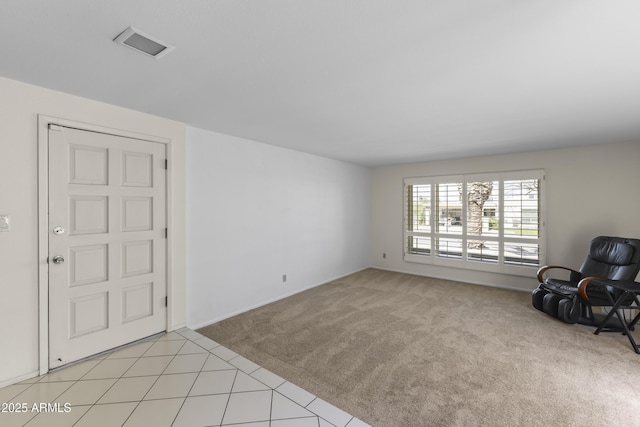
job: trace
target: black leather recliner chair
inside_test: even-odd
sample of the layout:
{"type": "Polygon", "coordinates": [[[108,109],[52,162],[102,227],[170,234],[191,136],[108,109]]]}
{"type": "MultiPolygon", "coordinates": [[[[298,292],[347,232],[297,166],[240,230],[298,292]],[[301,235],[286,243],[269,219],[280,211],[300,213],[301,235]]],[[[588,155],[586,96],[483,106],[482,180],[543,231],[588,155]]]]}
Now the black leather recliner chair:
{"type": "Polygon", "coordinates": [[[535,308],[567,323],[578,323],[590,325],[598,325],[598,321],[594,317],[592,306],[605,306],[610,305],[610,301],[616,301],[622,291],[597,280],[614,280],[633,281],[640,270],[640,239],[600,236],[591,241],[589,253],[579,270],[558,266],[544,266],[539,269],[537,275],[539,287],[532,292],[532,303],[535,308]],[[561,269],[569,272],[569,280],[564,280],[551,277],[547,277],[547,272],[554,269],[561,269]],[[586,289],[587,301],[578,294],[578,283],[586,277],[592,279],[586,289]]]}

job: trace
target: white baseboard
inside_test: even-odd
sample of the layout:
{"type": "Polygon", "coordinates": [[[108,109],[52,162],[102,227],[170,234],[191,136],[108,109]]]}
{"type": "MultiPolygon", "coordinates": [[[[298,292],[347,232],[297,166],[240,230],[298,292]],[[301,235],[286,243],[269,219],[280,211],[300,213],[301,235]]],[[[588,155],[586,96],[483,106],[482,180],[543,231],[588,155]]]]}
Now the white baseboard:
{"type": "Polygon", "coordinates": [[[229,318],[263,306],[289,297],[299,293],[334,281],[358,272],[363,271],[371,267],[368,266],[349,273],[325,280],[320,283],[316,283],[273,298],[262,301],[261,302],[212,319],[195,324],[186,324],[190,329],[194,330],[208,326],[229,318]]]}
{"type": "Polygon", "coordinates": [[[29,373],[25,374],[9,379],[1,381],[0,382],[0,388],[2,388],[11,385],[39,376],[40,374],[38,370],[36,370],[29,373]]]}
{"type": "Polygon", "coordinates": [[[169,332],[178,330],[187,326],[185,321],[180,323],[175,325],[170,326],[168,330],[166,331],[169,332]]]}
{"type": "Polygon", "coordinates": [[[371,266],[370,268],[393,272],[412,275],[416,276],[427,277],[438,279],[470,284],[512,290],[524,292],[530,292],[534,289],[524,289],[520,287],[509,286],[486,282],[480,281],[474,281],[464,280],[448,277],[436,275],[426,274],[421,274],[414,272],[410,271],[406,271],[386,268],[378,266],[371,266]]]}
{"type": "Polygon", "coordinates": [[[243,313],[283,299],[318,286],[329,283],[350,275],[370,268],[375,269],[412,275],[439,279],[484,286],[511,290],[523,292],[531,292],[532,289],[524,289],[520,287],[506,286],[493,283],[478,281],[465,281],[444,276],[420,274],[413,272],[386,268],[378,266],[368,266],[340,276],[318,283],[278,296],[224,315],[206,321],[191,325],[187,324],[190,329],[194,330],[208,326],[243,313]]]}

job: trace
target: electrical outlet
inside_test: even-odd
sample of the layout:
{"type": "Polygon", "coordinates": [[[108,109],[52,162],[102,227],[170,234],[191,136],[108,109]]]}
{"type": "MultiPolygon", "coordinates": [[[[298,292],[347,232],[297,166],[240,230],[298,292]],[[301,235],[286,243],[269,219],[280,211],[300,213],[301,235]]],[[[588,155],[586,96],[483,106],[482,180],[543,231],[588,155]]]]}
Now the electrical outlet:
{"type": "Polygon", "coordinates": [[[286,283],[287,279],[287,275],[285,273],[282,277],[282,282],[285,283],[286,283]]]}
{"type": "Polygon", "coordinates": [[[386,253],[383,253],[382,256],[383,259],[386,259],[386,253]]]}

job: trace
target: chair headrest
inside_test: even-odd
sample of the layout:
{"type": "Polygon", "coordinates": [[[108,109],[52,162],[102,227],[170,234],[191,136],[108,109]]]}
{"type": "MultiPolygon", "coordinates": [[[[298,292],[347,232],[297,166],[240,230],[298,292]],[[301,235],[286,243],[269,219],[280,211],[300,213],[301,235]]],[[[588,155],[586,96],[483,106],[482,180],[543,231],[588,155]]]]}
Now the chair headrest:
{"type": "Polygon", "coordinates": [[[590,255],[592,259],[609,264],[618,265],[629,265],[634,255],[634,247],[628,243],[608,241],[608,240],[597,238],[591,242],[590,251],[590,255]]]}

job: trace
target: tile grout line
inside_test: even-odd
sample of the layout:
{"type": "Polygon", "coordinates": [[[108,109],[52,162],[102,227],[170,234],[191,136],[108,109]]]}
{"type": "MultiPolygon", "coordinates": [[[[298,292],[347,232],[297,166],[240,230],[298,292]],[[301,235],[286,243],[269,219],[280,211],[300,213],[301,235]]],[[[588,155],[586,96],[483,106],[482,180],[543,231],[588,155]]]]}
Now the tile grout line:
{"type": "Polygon", "coordinates": [[[271,389],[271,401],[269,413],[269,427],[271,427],[271,426],[273,419],[273,413],[274,391],[275,390],[271,389]]]}
{"type": "MultiPolygon", "coordinates": [[[[82,375],[77,379],[73,380],[73,384],[65,390],[53,400],[55,400],[70,389],[76,385],[87,375],[96,368],[103,363],[106,358],[102,358],[98,363],[82,375]]],[[[74,425],[78,423],[95,404],[95,400],[94,402],[88,405],[78,405],[81,406],[89,406],[89,408],[74,424],[74,425]]],[[[39,380],[31,385],[39,384],[43,384],[42,380],[46,378],[51,373],[47,373],[39,380]]],[[[28,420],[25,424],[29,423],[35,419],[39,414],[36,415],[28,420]]],[[[61,382],[65,382],[63,381],[52,381],[52,383],[61,382]]],[[[105,394],[103,393],[100,398],[105,394]]],[[[92,359],[86,360],[88,361],[92,359]]],[[[113,386],[112,385],[109,389],[113,386]]]]}
{"type": "MultiPolygon", "coordinates": [[[[85,413],[81,415],[79,419],[73,424],[75,426],[96,406],[98,401],[105,396],[106,393],[113,388],[118,381],[123,378],[123,377],[135,363],[141,359],[144,354],[154,345],[152,344],[147,350],[137,357],[135,362],[120,375],[112,385],[112,386],[107,389],[101,396],[92,403],[85,413]]],[[[81,377],[78,381],[79,381],[104,362],[108,357],[104,357],[100,362],[81,377]]],[[[155,343],[158,340],[156,339],[151,341],[155,343]]],[[[114,354],[115,353],[109,353],[114,354]]]]}
{"type": "Polygon", "coordinates": [[[313,413],[320,418],[321,418],[332,426],[337,427],[339,427],[337,425],[331,422],[324,417],[312,410],[308,408],[313,402],[319,399],[318,397],[314,395],[314,399],[312,399],[310,403],[305,406],[305,410],[306,409],[313,413]]]}
{"type": "MultiPolygon", "coordinates": [[[[212,349],[207,349],[196,342],[197,341],[185,336],[177,331],[177,333],[189,341],[198,346],[206,351],[208,355],[199,371],[197,376],[194,382],[191,386],[189,392],[190,393],[194,386],[204,367],[209,356],[217,357],[226,362],[229,363],[229,361],[226,361],[213,353],[212,354],[212,350],[221,346],[220,344],[216,342],[217,345],[211,348],[212,349]]],[[[239,369],[232,365],[234,369],[232,369],[236,371],[234,377],[229,393],[219,393],[222,394],[227,394],[227,401],[220,422],[221,424],[224,419],[234,385],[237,378],[238,373],[239,369]]],[[[187,395],[182,403],[173,420],[171,426],[175,422],[181,411],[189,395],[187,395]]],[[[203,338],[207,337],[201,336],[203,338]]]]}
{"type": "MultiPolygon", "coordinates": [[[[97,398],[91,399],[91,403],[76,405],[87,409],[72,425],[78,425],[96,406],[109,405],[131,404],[132,409],[123,420],[121,425],[125,424],[132,419],[132,415],[139,409],[143,402],[183,398],[172,419],[167,418],[171,425],[175,424],[198,380],[204,372],[204,368],[212,356],[228,365],[229,369],[213,369],[212,372],[235,371],[229,390],[222,393],[208,393],[201,396],[227,395],[226,401],[219,424],[214,424],[218,427],[222,426],[243,425],[248,422],[228,424],[224,422],[226,416],[231,414],[230,409],[232,394],[243,394],[261,391],[270,391],[270,402],[268,418],[249,422],[268,423],[269,427],[273,426],[274,407],[275,392],[277,392],[280,398],[284,398],[291,403],[308,411],[309,417],[296,415],[291,418],[285,416],[282,420],[293,420],[307,418],[315,418],[318,427],[325,423],[329,426],[340,427],[348,427],[357,418],[347,413],[350,417],[346,423],[335,424],[309,408],[314,402],[318,401],[319,397],[307,392],[312,399],[305,406],[276,389],[289,382],[283,378],[217,342],[194,331],[186,329],[182,332],[188,333],[188,336],[176,331],[169,332],[146,342],[151,344],[140,352],[132,352],[132,357],[125,353],[122,357],[109,358],[124,348],[99,356],[97,363],[82,374],[73,374],[67,380],[62,374],[59,380],[51,381],[43,381],[51,374],[46,374],[32,383],[25,383],[27,387],[13,395],[12,400],[36,386],[41,386],[47,382],[52,384],[65,382],[72,383],[57,394],[53,402],[73,388],[85,382],[113,380],[112,384],[105,389],[97,398]],[[141,398],[122,402],[111,402],[97,403],[107,395],[123,379],[134,379],[156,377],[141,398]],[[196,374],[195,378],[184,396],[165,396],[154,399],[146,400],[145,399],[162,378],[167,378],[171,375],[180,375],[182,374],[196,374]],[[170,357],[160,374],[132,376],[124,377],[139,363],[143,360],[150,360],[156,357],[170,357]],[[114,363],[113,367],[118,367],[116,360],[121,362],[126,367],[126,359],[134,360],[118,377],[87,378],[93,372],[97,372],[102,366],[107,374],[110,363],[114,363]],[[232,391],[240,379],[240,372],[257,383],[253,386],[237,392],[232,391]],[[169,344],[169,348],[176,349],[166,354],[150,354],[146,356],[156,346],[175,341],[182,341],[181,345],[177,346],[169,344]],[[221,347],[235,355],[228,360],[212,352],[221,347]],[[206,338],[217,345],[208,349],[195,341],[206,338]],[[167,372],[172,363],[181,360],[176,365],[175,372],[167,372]],[[262,370],[266,371],[259,378],[253,375],[262,370]],[[198,366],[200,357],[205,357],[197,370],[191,370],[198,366]],[[188,346],[193,351],[180,354],[188,346]],[[267,389],[254,390],[261,385],[267,389]],[[178,356],[186,356],[186,358],[178,358],[178,356]],[[197,347],[190,347],[193,343],[197,347]],[[133,355],[139,353],[138,357],[133,355]],[[167,340],[167,336],[172,337],[167,340]],[[182,372],[183,368],[187,371],[182,372]]],[[[24,425],[33,423],[39,414],[28,419],[24,425]]],[[[237,415],[235,408],[232,412],[237,415]]],[[[156,347],[162,351],[162,347],[156,347]]],[[[146,341],[141,341],[141,345],[146,341]]]]}
{"type": "MultiPolygon", "coordinates": [[[[144,399],[158,382],[162,376],[173,360],[174,360],[178,353],[184,346],[188,340],[185,337],[185,341],[176,352],[173,356],[169,362],[158,376],[156,380],[138,402],[131,412],[127,417],[122,424],[123,427],[140,405],[144,400],[144,399]]],[[[140,356],[139,360],[143,358],[146,353],[151,350],[152,347],[159,342],[159,339],[151,346],[140,356]]],[[[134,362],[123,374],[124,375],[138,362],[134,362]]],[[[176,340],[162,340],[165,341],[178,341],[176,340]]]]}
{"type": "MultiPolygon", "coordinates": [[[[194,386],[198,380],[203,369],[209,356],[208,356],[207,356],[196,377],[188,392],[179,408],[170,424],[172,426],[175,422],[186,402],[186,401],[190,396],[191,391],[192,391],[194,386]]],[[[188,341],[194,343],[195,345],[195,342],[189,338],[188,337],[184,337],[184,335],[180,334],[182,336],[188,340],[188,341]]],[[[208,352],[209,355],[213,354],[209,352],[208,352]]]]}
{"type": "Polygon", "coordinates": [[[235,373],[234,380],[232,383],[231,388],[229,392],[227,397],[227,401],[225,405],[225,409],[224,410],[220,421],[220,425],[222,425],[225,416],[227,411],[233,388],[237,379],[238,372],[237,368],[235,373]]]}
{"type": "MultiPolygon", "coordinates": [[[[119,380],[123,379],[125,374],[139,361],[144,358],[144,354],[149,351],[158,340],[160,338],[165,335],[161,335],[161,336],[152,340],[146,341],[154,343],[148,348],[139,356],[135,357],[136,361],[131,364],[119,377],[115,378],[116,381],[97,399],[91,404],[89,408],[74,424],[75,425],[79,423],[95,406],[99,406],[98,401],[105,396],[105,394],[112,389],[119,380]]],[[[97,364],[82,376],[77,382],[81,381],[83,378],[99,366],[109,358],[105,357],[97,364]]],[[[126,421],[139,405],[142,400],[141,399],[131,413],[125,420],[126,421]]],[[[113,402],[109,403],[104,403],[104,405],[111,404],[120,404],[125,402],[113,402]]],[[[153,383],[151,387],[155,384],[160,377],[160,374],[153,383]]],[[[116,353],[117,351],[110,353],[110,355],[116,353]]],[[[113,359],[116,360],[121,360],[126,358],[120,359],[113,359]]],[[[141,378],[139,377],[129,377],[132,378],[141,378]]],[[[126,402],[127,403],[134,403],[133,402],[126,402]]]]}

